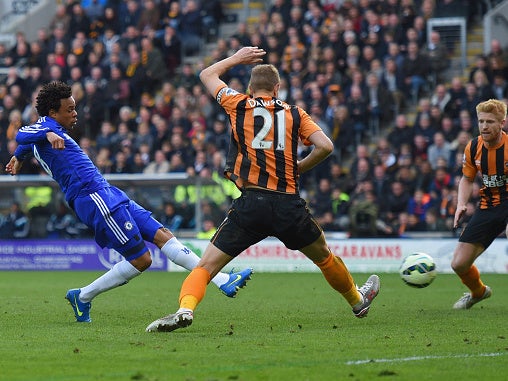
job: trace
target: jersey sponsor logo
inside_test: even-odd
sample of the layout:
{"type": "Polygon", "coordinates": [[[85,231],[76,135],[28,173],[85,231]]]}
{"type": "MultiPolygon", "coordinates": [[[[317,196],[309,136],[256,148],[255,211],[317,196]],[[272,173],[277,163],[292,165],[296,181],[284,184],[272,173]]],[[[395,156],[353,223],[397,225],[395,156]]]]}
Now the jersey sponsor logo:
{"type": "Polygon", "coordinates": [[[507,183],[507,179],[506,175],[500,175],[502,176],[496,175],[490,175],[492,176],[487,175],[483,175],[482,178],[484,185],[489,188],[503,187],[507,183]]]}

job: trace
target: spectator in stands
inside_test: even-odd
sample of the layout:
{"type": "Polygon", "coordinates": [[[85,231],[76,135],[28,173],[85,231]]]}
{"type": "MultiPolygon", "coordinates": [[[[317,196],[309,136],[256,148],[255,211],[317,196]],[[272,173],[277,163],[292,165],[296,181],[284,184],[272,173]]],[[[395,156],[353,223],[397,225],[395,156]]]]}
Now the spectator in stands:
{"type": "Polygon", "coordinates": [[[426,22],[424,18],[420,16],[416,16],[412,27],[417,35],[416,40],[420,49],[423,49],[427,41],[427,35],[426,22]]]}
{"type": "Polygon", "coordinates": [[[387,50],[387,54],[383,57],[382,57],[385,62],[385,66],[386,65],[386,61],[390,59],[393,60],[397,68],[401,68],[404,61],[404,54],[400,52],[402,51],[400,49],[400,45],[395,42],[390,42],[388,45],[387,50]]]}
{"type": "Polygon", "coordinates": [[[445,194],[447,189],[452,189],[454,185],[454,179],[448,171],[446,167],[439,166],[435,169],[434,174],[434,179],[431,184],[430,191],[433,198],[437,199],[442,200],[445,194]]]}
{"type": "Polygon", "coordinates": [[[325,214],[325,212],[330,211],[332,207],[332,189],[330,181],[328,178],[320,178],[318,186],[314,194],[311,198],[309,202],[309,206],[313,212],[313,216],[314,215],[319,218],[325,214]]]}
{"type": "MultiPolygon", "coordinates": [[[[465,96],[461,102],[461,110],[467,110],[471,118],[476,118],[476,112],[475,107],[480,101],[480,96],[474,83],[468,81],[465,88],[465,96]]],[[[475,75],[476,77],[476,72],[475,75]]]]}
{"type": "Polygon", "coordinates": [[[449,104],[451,100],[451,96],[448,90],[444,84],[437,84],[435,88],[434,92],[431,97],[430,100],[431,105],[435,105],[438,106],[443,113],[447,112],[449,108],[449,104]]]}
{"type": "MultiPolygon", "coordinates": [[[[389,45],[395,45],[399,50],[399,45],[401,45],[404,41],[405,36],[404,35],[405,32],[403,27],[400,22],[399,10],[398,4],[393,7],[392,11],[386,11],[387,18],[387,22],[384,26],[384,36],[386,41],[387,37],[390,40],[389,45]]],[[[400,64],[400,62],[397,63],[400,64]]]]}
{"type": "Polygon", "coordinates": [[[191,91],[193,87],[199,83],[199,79],[191,63],[184,63],[181,69],[181,73],[176,75],[173,82],[175,88],[182,87],[186,89],[187,91],[191,91]]]}
{"type": "Polygon", "coordinates": [[[450,99],[446,108],[447,114],[454,119],[457,119],[462,106],[462,99],[466,96],[465,87],[461,78],[455,75],[451,80],[451,84],[447,92],[450,94],[450,99]]]}
{"type": "Polygon", "coordinates": [[[127,104],[130,96],[130,89],[128,80],[124,78],[121,68],[117,66],[112,66],[110,70],[110,75],[103,90],[105,102],[105,118],[108,120],[115,120],[121,107],[127,104]]]}
{"type": "Polygon", "coordinates": [[[44,48],[41,43],[42,42],[36,41],[32,41],[30,44],[30,56],[28,57],[27,66],[28,68],[37,67],[41,68],[44,64],[45,58],[45,53],[44,48]]]}
{"type": "Polygon", "coordinates": [[[351,168],[352,177],[355,184],[355,188],[359,184],[367,181],[371,181],[373,172],[373,164],[366,158],[359,158],[354,164],[351,168]]]}
{"type": "Polygon", "coordinates": [[[388,141],[395,151],[397,155],[402,144],[407,144],[412,145],[414,137],[414,133],[412,128],[408,125],[407,118],[405,114],[400,114],[396,116],[395,124],[394,128],[390,132],[387,137],[388,141]]]}
{"type": "Polygon", "coordinates": [[[435,170],[438,168],[438,159],[443,158],[449,165],[451,158],[451,147],[449,142],[445,138],[442,132],[440,131],[434,133],[433,142],[428,148],[428,160],[430,163],[432,168],[435,170]]]}
{"type": "Polygon", "coordinates": [[[203,35],[203,29],[200,4],[198,4],[196,0],[186,0],[184,7],[183,7],[178,30],[183,44],[184,51],[186,55],[194,55],[199,51],[201,43],[201,38],[203,35]]]}
{"type": "Polygon", "coordinates": [[[408,42],[408,48],[407,55],[404,59],[401,69],[406,86],[405,90],[405,94],[412,99],[414,104],[416,104],[418,98],[421,94],[421,90],[427,83],[427,77],[430,65],[426,56],[420,53],[418,45],[416,42],[408,42]]]}
{"type": "Polygon", "coordinates": [[[417,189],[421,189],[426,193],[430,193],[432,183],[434,179],[434,173],[430,164],[428,160],[422,159],[420,160],[415,160],[416,163],[415,168],[418,174],[417,178],[416,176],[415,186],[417,189]]]}
{"type": "Polygon", "coordinates": [[[109,148],[103,147],[99,149],[98,148],[98,152],[94,163],[98,169],[101,174],[107,174],[111,173],[111,168],[113,164],[110,158],[111,154],[109,148]]]}
{"type": "Polygon", "coordinates": [[[495,74],[494,77],[492,84],[492,88],[493,94],[494,94],[496,99],[503,100],[508,98],[508,85],[505,77],[501,74],[495,74]]]}
{"type": "MultiPolygon", "coordinates": [[[[79,225],[74,213],[68,208],[64,201],[59,201],[56,212],[52,212],[46,225],[47,235],[48,238],[57,239],[61,239],[78,238],[81,232],[79,228],[81,224],[79,225]]],[[[87,227],[83,225],[85,231],[87,227]]]]}
{"type": "Polygon", "coordinates": [[[291,8],[287,1],[283,0],[274,0],[272,4],[269,8],[268,13],[269,17],[273,16],[272,15],[272,14],[277,13],[281,15],[282,19],[286,20],[290,19],[290,10],[291,8]]]}
{"type": "Polygon", "coordinates": [[[30,46],[26,39],[25,33],[21,31],[16,33],[16,40],[15,45],[11,48],[10,53],[12,60],[12,64],[20,68],[25,68],[28,64],[31,52],[30,51],[30,46]]]}
{"type": "Polygon", "coordinates": [[[439,107],[439,106],[435,105],[431,105],[430,108],[430,123],[433,129],[438,131],[441,125],[442,118],[444,117],[444,114],[439,107]]]}
{"type": "Polygon", "coordinates": [[[130,91],[129,103],[131,106],[136,108],[139,107],[141,95],[143,93],[147,77],[145,69],[141,61],[141,57],[140,53],[134,46],[130,45],[129,54],[129,63],[126,69],[125,74],[126,79],[129,81],[129,93],[130,91]]]}
{"type": "Polygon", "coordinates": [[[420,222],[426,222],[426,215],[429,209],[434,206],[433,201],[430,194],[425,192],[421,189],[416,189],[410,198],[408,204],[408,212],[410,215],[414,215],[418,218],[420,222]]]}
{"type": "Polygon", "coordinates": [[[330,174],[329,179],[331,183],[332,189],[339,189],[345,193],[350,194],[353,190],[355,185],[351,177],[351,173],[347,173],[338,162],[332,162],[330,165],[330,174]]]}
{"type": "Polygon", "coordinates": [[[4,68],[9,67],[13,65],[13,60],[7,48],[5,43],[0,43],[0,67],[4,68]]]}
{"type": "Polygon", "coordinates": [[[54,28],[51,36],[49,40],[47,48],[47,52],[54,52],[56,44],[59,42],[63,42],[65,47],[66,46],[70,46],[70,42],[74,37],[71,38],[70,34],[68,34],[68,31],[63,24],[64,23],[57,23],[54,28]]]}
{"type": "Polygon", "coordinates": [[[141,7],[139,2],[135,0],[127,0],[121,5],[119,13],[119,17],[120,27],[121,31],[126,31],[130,27],[137,27],[141,14],[141,7]]]}
{"type": "Polygon", "coordinates": [[[143,173],[143,171],[147,164],[144,160],[141,152],[137,152],[133,154],[132,165],[132,173],[143,173]]]}
{"type": "Polygon", "coordinates": [[[441,219],[437,210],[436,206],[432,206],[427,210],[425,214],[425,218],[424,222],[425,222],[424,230],[428,232],[444,232],[450,230],[446,224],[445,220],[441,219]]]}
{"type": "Polygon", "coordinates": [[[478,97],[480,102],[495,98],[495,95],[492,89],[491,85],[485,72],[479,70],[475,72],[473,78],[473,82],[476,89],[476,94],[478,97]]]}
{"type": "Polygon", "coordinates": [[[12,86],[20,86],[23,90],[25,87],[25,81],[23,77],[21,75],[21,71],[16,67],[13,66],[8,68],[6,76],[2,81],[2,85],[3,83],[6,87],[8,92],[12,86]]]}
{"type": "Polygon", "coordinates": [[[441,125],[439,130],[443,135],[446,141],[450,143],[455,139],[459,130],[458,126],[453,122],[452,118],[448,116],[445,114],[441,121],[441,125]]]}
{"type": "Polygon", "coordinates": [[[115,129],[113,125],[110,121],[107,120],[102,122],[100,129],[100,131],[95,138],[95,145],[97,150],[100,150],[102,148],[106,148],[111,151],[114,147],[113,136],[114,138],[115,129]]]}
{"type": "Polygon", "coordinates": [[[503,48],[499,39],[493,38],[490,43],[490,51],[487,55],[487,61],[488,65],[492,72],[492,75],[499,74],[505,77],[506,73],[506,68],[508,64],[508,53],[503,48]]]}
{"type": "Polygon", "coordinates": [[[380,205],[381,209],[381,214],[384,220],[389,224],[395,223],[398,214],[407,210],[409,202],[410,195],[405,188],[402,182],[398,181],[394,181],[391,185],[391,190],[385,197],[382,204],[380,205]]]}
{"type": "Polygon", "coordinates": [[[404,95],[404,91],[405,87],[403,78],[395,60],[389,58],[385,60],[383,71],[381,77],[381,81],[385,86],[390,93],[394,103],[393,109],[395,114],[401,111],[401,108],[405,106],[404,95]]]}
{"type": "Polygon", "coordinates": [[[71,10],[71,15],[69,24],[68,28],[68,32],[71,38],[75,37],[77,32],[82,32],[88,36],[90,32],[91,28],[91,20],[85,12],[81,4],[77,2],[72,5],[71,10]]]}
{"type": "Polygon", "coordinates": [[[172,202],[165,202],[163,212],[159,218],[159,221],[167,228],[171,231],[176,232],[179,230],[182,225],[183,221],[183,217],[179,214],[177,212],[175,204],[172,202]]]}
{"type": "Polygon", "coordinates": [[[176,72],[177,67],[181,64],[181,56],[182,46],[180,38],[177,33],[176,29],[170,25],[165,25],[163,34],[156,40],[157,47],[159,47],[163,56],[166,67],[168,71],[168,76],[173,76],[176,72]]]}
{"type": "Polygon", "coordinates": [[[376,131],[378,134],[379,124],[381,123],[385,123],[392,119],[393,117],[392,107],[394,100],[391,93],[380,83],[378,77],[372,72],[367,74],[366,83],[366,94],[368,105],[370,124],[376,124],[376,131]]]}
{"type": "Polygon", "coordinates": [[[340,160],[344,154],[350,154],[354,152],[355,132],[354,127],[354,121],[350,117],[348,107],[345,105],[340,105],[336,107],[331,123],[331,137],[340,160]]]}
{"type": "Polygon", "coordinates": [[[355,145],[361,144],[365,134],[367,131],[369,114],[368,113],[368,106],[367,101],[363,94],[360,86],[356,85],[351,87],[351,92],[350,96],[347,100],[346,104],[348,108],[349,114],[353,122],[354,129],[355,133],[355,145]]]}
{"type": "Polygon", "coordinates": [[[435,128],[431,122],[431,117],[426,114],[422,114],[418,122],[414,125],[413,129],[415,135],[424,136],[427,147],[428,146],[433,143],[433,138],[438,129],[435,128]]]}
{"type": "Polygon", "coordinates": [[[158,5],[154,0],[144,0],[142,4],[141,13],[139,19],[137,23],[137,28],[143,36],[147,36],[151,33],[159,29],[161,17],[160,12],[158,5]]]}
{"type": "MultiPolygon", "coordinates": [[[[141,41],[141,62],[144,67],[146,76],[146,83],[144,90],[152,94],[159,90],[163,81],[167,79],[168,74],[163,56],[160,50],[153,43],[152,39],[148,37],[144,37],[141,41]]],[[[148,1],[153,3],[153,0],[148,1]]]]}
{"type": "Polygon", "coordinates": [[[473,82],[474,74],[478,71],[480,70],[485,72],[489,80],[490,81],[493,77],[491,70],[488,63],[487,58],[486,56],[480,54],[476,56],[474,64],[469,71],[468,80],[468,82],[473,82]]]}
{"type": "Polygon", "coordinates": [[[89,79],[85,84],[84,90],[85,92],[83,100],[84,108],[84,112],[83,119],[85,131],[84,132],[85,136],[91,138],[95,138],[99,130],[105,115],[105,104],[102,93],[98,90],[95,81],[89,79]]]}
{"type": "Polygon", "coordinates": [[[159,174],[168,173],[170,170],[170,164],[162,150],[156,150],[154,154],[154,159],[144,168],[143,173],[146,174],[159,174]]]}
{"type": "Polygon", "coordinates": [[[434,77],[435,82],[438,83],[442,81],[442,74],[444,70],[448,68],[450,64],[448,56],[448,50],[446,46],[441,41],[441,37],[439,31],[433,30],[430,35],[430,41],[423,46],[422,53],[428,55],[430,62],[431,72],[434,77]]]}
{"type": "Polygon", "coordinates": [[[212,129],[210,133],[207,137],[207,143],[213,144],[216,149],[221,151],[227,153],[229,142],[229,132],[226,125],[226,120],[218,117],[213,120],[212,129]]]}
{"type": "Polygon", "coordinates": [[[30,228],[30,221],[27,215],[21,208],[20,204],[17,202],[13,202],[10,207],[9,211],[3,220],[0,227],[0,237],[4,239],[10,239],[14,238],[19,239],[27,238],[29,236],[30,228]]]}
{"type": "Polygon", "coordinates": [[[393,173],[393,177],[394,181],[398,181],[403,185],[406,192],[411,196],[416,189],[417,173],[414,167],[409,165],[402,165],[400,166],[394,166],[393,173]]]}
{"type": "Polygon", "coordinates": [[[387,173],[385,166],[380,163],[374,166],[372,179],[373,189],[377,199],[380,200],[390,191],[391,178],[387,173]]]}
{"type": "Polygon", "coordinates": [[[118,150],[115,155],[114,158],[111,168],[110,173],[115,174],[120,174],[133,173],[133,170],[131,165],[128,160],[128,158],[125,152],[120,150],[118,150]]]}
{"type": "MultiPolygon", "coordinates": [[[[118,16],[118,9],[113,6],[106,5],[103,14],[100,15],[99,20],[99,24],[102,31],[111,30],[114,34],[119,36],[122,32],[121,26],[120,24],[120,20],[118,16]]],[[[99,30],[99,34],[101,33],[99,30]]]]}

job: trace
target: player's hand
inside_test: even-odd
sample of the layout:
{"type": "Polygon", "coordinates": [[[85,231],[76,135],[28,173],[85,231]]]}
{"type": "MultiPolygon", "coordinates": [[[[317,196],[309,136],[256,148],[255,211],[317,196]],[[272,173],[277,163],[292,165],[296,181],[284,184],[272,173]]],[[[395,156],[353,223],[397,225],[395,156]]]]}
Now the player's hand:
{"type": "Polygon", "coordinates": [[[261,63],[263,60],[263,56],[266,55],[266,51],[256,46],[247,46],[249,47],[244,47],[237,51],[233,56],[238,59],[242,64],[252,64],[261,63]]]}
{"type": "Polygon", "coordinates": [[[459,224],[460,221],[466,211],[467,208],[466,205],[462,205],[464,206],[458,206],[456,211],[455,213],[454,222],[454,226],[453,224],[454,229],[458,228],[459,224]]]}
{"type": "Polygon", "coordinates": [[[47,140],[51,143],[53,149],[62,150],[65,148],[65,140],[61,137],[53,132],[49,131],[46,135],[47,140]]]}
{"type": "Polygon", "coordinates": [[[6,165],[5,170],[6,172],[12,175],[14,175],[18,174],[19,170],[20,170],[22,165],[22,161],[19,161],[14,155],[6,165]]]}

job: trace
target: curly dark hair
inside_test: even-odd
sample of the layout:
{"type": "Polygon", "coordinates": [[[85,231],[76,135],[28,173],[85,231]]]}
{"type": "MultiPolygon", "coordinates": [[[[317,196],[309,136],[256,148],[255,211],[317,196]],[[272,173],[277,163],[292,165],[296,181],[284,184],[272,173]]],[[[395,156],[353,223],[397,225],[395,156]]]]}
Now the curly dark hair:
{"type": "Polygon", "coordinates": [[[53,81],[44,85],[39,92],[36,99],[36,109],[40,117],[41,116],[48,116],[50,111],[51,110],[58,111],[61,106],[61,100],[68,98],[72,96],[72,92],[71,88],[68,84],[61,82],[57,81],[53,81]]]}

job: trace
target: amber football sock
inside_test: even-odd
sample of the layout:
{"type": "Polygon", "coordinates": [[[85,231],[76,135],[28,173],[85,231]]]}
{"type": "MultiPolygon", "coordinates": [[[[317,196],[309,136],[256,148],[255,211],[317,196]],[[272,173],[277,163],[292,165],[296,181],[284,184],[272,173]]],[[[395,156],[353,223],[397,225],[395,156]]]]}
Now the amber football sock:
{"type": "Polygon", "coordinates": [[[484,295],[485,290],[485,286],[481,280],[479,271],[475,265],[472,265],[470,269],[466,272],[462,274],[458,274],[463,284],[467,286],[471,290],[471,294],[473,298],[479,298],[484,295]]]}
{"type": "Polygon", "coordinates": [[[206,292],[206,288],[210,280],[210,273],[205,269],[201,267],[195,267],[191,272],[184,281],[181,288],[179,300],[180,304],[180,308],[184,308],[194,310],[204,297],[206,292]]]}
{"type": "Polygon", "coordinates": [[[315,264],[319,267],[325,278],[332,288],[340,292],[350,305],[354,306],[361,302],[362,298],[356,287],[356,286],[350,273],[343,262],[340,258],[330,253],[330,255],[323,261],[315,264]]]}

